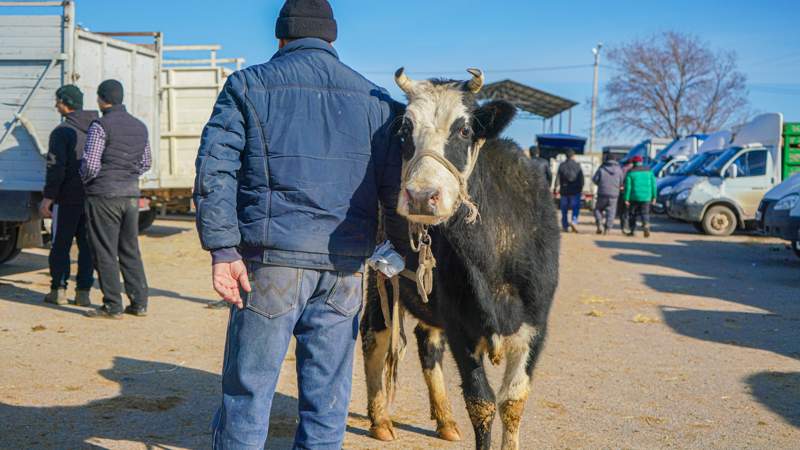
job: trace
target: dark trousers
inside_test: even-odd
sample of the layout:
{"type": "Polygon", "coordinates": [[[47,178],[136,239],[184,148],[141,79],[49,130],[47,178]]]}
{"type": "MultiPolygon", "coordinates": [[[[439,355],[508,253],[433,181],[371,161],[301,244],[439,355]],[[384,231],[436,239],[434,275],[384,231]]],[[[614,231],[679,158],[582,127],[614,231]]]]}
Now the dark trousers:
{"type": "Polygon", "coordinates": [[[616,217],[618,198],[615,197],[599,196],[596,202],[594,212],[596,223],[599,228],[602,224],[605,229],[613,229],[613,225],[616,217]]]}
{"type": "Polygon", "coordinates": [[[120,197],[109,198],[94,196],[88,196],[86,206],[90,241],[105,306],[112,312],[121,312],[123,308],[121,293],[120,271],[124,280],[125,291],[132,305],[137,308],[147,307],[148,297],[148,288],[138,243],[138,198],[120,197]]]}
{"type": "Polygon", "coordinates": [[[560,199],[560,207],[562,215],[562,229],[567,230],[571,224],[573,225],[577,225],[580,212],[582,194],[578,193],[573,195],[562,195],[560,199]],[[571,211],[571,217],[569,216],[571,211]]]}
{"type": "Polygon", "coordinates": [[[640,218],[642,224],[645,229],[649,228],[650,224],[650,212],[651,202],[630,202],[630,207],[629,224],[631,233],[635,231],[637,222],[637,218],[640,218]]]}
{"type": "Polygon", "coordinates": [[[84,204],[70,205],[59,204],[53,207],[53,229],[51,250],[49,256],[49,265],[52,289],[67,288],[71,270],[70,253],[74,239],[77,241],[78,251],[78,271],[76,280],[78,290],[90,290],[94,282],[93,273],[94,268],[87,235],[87,228],[84,204]]]}

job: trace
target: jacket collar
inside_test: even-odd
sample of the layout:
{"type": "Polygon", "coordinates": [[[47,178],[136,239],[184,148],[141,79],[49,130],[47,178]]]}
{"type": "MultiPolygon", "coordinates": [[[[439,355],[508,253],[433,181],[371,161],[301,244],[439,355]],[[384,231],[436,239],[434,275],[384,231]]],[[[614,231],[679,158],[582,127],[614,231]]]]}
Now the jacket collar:
{"type": "Polygon", "coordinates": [[[322,39],[314,38],[303,38],[292,41],[277,52],[272,58],[273,60],[293,52],[304,50],[310,50],[326,52],[339,60],[338,52],[331,45],[322,39]]]}
{"type": "Polygon", "coordinates": [[[120,104],[121,105],[116,105],[112,106],[109,108],[102,110],[103,115],[105,115],[114,112],[125,112],[126,110],[125,106],[120,104]]]}

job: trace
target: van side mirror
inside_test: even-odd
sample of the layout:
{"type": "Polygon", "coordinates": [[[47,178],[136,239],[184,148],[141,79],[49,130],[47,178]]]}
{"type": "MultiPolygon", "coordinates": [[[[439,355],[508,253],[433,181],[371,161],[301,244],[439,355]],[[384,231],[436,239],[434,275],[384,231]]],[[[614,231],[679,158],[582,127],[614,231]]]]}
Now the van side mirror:
{"type": "Polygon", "coordinates": [[[725,173],[725,177],[733,179],[737,178],[738,174],[738,166],[735,165],[737,164],[732,164],[726,169],[725,173]]]}

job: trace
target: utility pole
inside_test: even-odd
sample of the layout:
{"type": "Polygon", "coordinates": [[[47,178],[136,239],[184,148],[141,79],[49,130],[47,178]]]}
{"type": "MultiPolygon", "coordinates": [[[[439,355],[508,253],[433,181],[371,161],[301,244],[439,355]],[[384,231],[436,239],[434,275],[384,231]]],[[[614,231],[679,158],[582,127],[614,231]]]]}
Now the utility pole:
{"type": "Polygon", "coordinates": [[[603,43],[598,43],[596,47],[592,49],[594,56],[594,71],[593,90],[591,112],[591,124],[589,152],[594,152],[596,143],[596,116],[597,112],[599,73],[600,53],[603,43]]]}

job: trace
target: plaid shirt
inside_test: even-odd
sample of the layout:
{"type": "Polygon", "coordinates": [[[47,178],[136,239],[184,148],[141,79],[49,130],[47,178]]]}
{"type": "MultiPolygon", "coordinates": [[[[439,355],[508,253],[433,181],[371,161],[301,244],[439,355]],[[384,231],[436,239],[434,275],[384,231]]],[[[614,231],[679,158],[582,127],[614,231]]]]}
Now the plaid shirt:
{"type": "MultiPolygon", "coordinates": [[[[102,163],[102,158],[106,145],[106,133],[102,126],[99,122],[94,122],[90,127],[87,133],[87,137],[80,169],[81,178],[84,184],[88,183],[98,175],[101,169],[102,163]]],[[[152,160],[151,151],[149,142],[147,142],[140,162],[139,175],[143,174],[151,168],[152,160]]]]}

